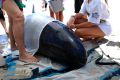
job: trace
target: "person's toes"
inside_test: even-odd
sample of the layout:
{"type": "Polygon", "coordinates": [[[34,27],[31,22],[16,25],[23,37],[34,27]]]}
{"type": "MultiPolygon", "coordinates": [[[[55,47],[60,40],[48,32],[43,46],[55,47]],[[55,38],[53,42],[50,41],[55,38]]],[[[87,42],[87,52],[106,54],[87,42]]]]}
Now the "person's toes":
{"type": "Polygon", "coordinates": [[[21,61],[29,63],[38,62],[38,59],[32,55],[27,53],[26,55],[23,55],[18,58],[21,60],[21,61]]]}
{"type": "Polygon", "coordinates": [[[39,61],[36,59],[22,59],[20,58],[19,60],[26,63],[35,63],[39,61]]]}

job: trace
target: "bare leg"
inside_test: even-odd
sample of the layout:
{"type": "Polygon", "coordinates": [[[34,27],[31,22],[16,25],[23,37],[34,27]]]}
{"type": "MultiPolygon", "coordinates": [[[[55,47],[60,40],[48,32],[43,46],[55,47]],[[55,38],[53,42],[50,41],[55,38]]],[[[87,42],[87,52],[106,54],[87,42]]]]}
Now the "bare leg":
{"type": "Polygon", "coordinates": [[[63,11],[60,11],[59,14],[59,20],[62,21],[63,21],[63,11]]]}
{"type": "Polygon", "coordinates": [[[15,40],[13,34],[12,25],[13,27],[13,22],[12,18],[8,15],[9,21],[9,31],[10,43],[11,49],[12,51],[17,50],[17,45],[16,47],[15,40]]]}
{"type": "Polygon", "coordinates": [[[89,28],[93,27],[97,27],[99,26],[93,23],[89,22],[84,21],[86,22],[83,22],[79,24],[75,24],[75,28],[78,28],[76,29],[81,28],[89,28]]]}
{"type": "Polygon", "coordinates": [[[50,7],[49,8],[50,12],[50,16],[54,18],[56,18],[54,16],[54,12],[52,11],[50,7]]]}
{"type": "Polygon", "coordinates": [[[59,20],[59,12],[57,12],[56,14],[55,12],[56,20],[59,20]]]}
{"type": "Polygon", "coordinates": [[[95,24],[90,22],[83,22],[80,24],[76,24],[75,28],[76,28],[75,34],[79,36],[81,38],[83,38],[83,40],[87,40],[96,39],[96,40],[101,39],[105,36],[104,32],[98,27],[99,26],[95,24]]]}
{"type": "Polygon", "coordinates": [[[9,16],[12,18],[13,22],[12,24],[14,24],[12,26],[13,34],[15,41],[19,50],[20,55],[20,59],[23,59],[21,60],[32,62],[37,61],[37,59],[31,55],[29,54],[28,53],[25,48],[24,43],[24,18],[23,14],[15,3],[14,0],[5,0],[4,4],[3,2],[3,7],[9,16]]]}
{"type": "Polygon", "coordinates": [[[89,28],[84,28],[76,29],[75,34],[79,37],[85,39],[90,39],[103,38],[105,35],[103,31],[100,31],[102,30],[98,27],[91,27],[89,28]]]}

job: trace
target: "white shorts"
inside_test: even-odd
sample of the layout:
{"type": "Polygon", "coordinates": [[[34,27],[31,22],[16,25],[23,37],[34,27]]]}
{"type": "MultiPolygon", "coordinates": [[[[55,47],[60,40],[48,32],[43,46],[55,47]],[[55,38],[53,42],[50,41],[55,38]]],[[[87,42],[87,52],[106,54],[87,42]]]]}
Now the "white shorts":
{"type": "Polygon", "coordinates": [[[110,23],[106,22],[105,23],[101,23],[98,25],[100,29],[104,32],[106,36],[109,36],[111,34],[112,30],[110,23]]]}
{"type": "Polygon", "coordinates": [[[56,13],[63,10],[63,0],[50,0],[49,3],[50,7],[52,10],[52,11],[56,13]]]}

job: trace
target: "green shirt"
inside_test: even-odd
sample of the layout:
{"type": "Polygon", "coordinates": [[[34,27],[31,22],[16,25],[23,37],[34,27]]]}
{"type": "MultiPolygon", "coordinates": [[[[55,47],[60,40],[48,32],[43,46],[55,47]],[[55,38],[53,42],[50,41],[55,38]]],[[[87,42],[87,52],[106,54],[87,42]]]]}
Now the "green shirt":
{"type": "Polygon", "coordinates": [[[21,8],[25,8],[25,6],[22,2],[22,0],[14,0],[18,7],[21,8]]]}

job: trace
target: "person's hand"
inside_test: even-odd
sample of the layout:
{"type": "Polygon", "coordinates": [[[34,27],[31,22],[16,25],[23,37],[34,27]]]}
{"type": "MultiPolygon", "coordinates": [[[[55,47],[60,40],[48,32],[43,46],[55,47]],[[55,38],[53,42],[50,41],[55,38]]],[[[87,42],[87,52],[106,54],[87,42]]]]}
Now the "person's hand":
{"type": "Polygon", "coordinates": [[[75,17],[80,19],[80,17],[81,19],[83,15],[80,13],[76,13],[75,17]]]}
{"type": "Polygon", "coordinates": [[[75,28],[75,24],[71,24],[67,23],[67,26],[72,29],[75,28]]]}
{"type": "Polygon", "coordinates": [[[74,29],[75,28],[75,24],[71,24],[70,23],[69,28],[74,29]]]}
{"type": "Polygon", "coordinates": [[[71,28],[75,27],[74,23],[75,19],[72,15],[67,23],[67,26],[71,28]]]}

